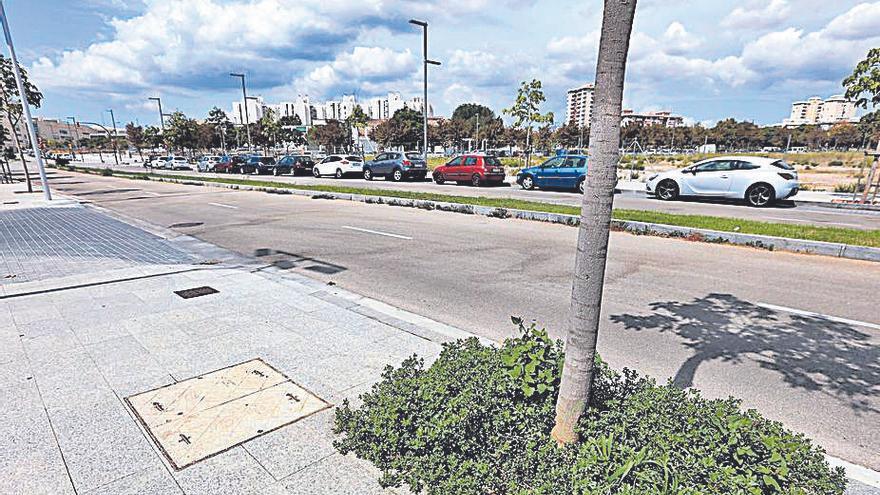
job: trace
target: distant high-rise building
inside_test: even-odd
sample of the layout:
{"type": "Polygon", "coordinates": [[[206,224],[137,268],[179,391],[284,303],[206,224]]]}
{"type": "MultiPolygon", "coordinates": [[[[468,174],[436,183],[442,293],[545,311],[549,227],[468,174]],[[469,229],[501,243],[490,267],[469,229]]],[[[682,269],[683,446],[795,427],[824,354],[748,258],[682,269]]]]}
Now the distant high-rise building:
{"type": "Polygon", "coordinates": [[[232,103],[231,121],[236,125],[243,125],[246,121],[252,124],[257,122],[263,117],[266,106],[262,98],[260,96],[253,99],[249,97],[247,101],[247,109],[245,113],[245,107],[240,100],[232,103]]]}
{"type": "Polygon", "coordinates": [[[790,117],[782,123],[787,126],[816,125],[830,126],[838,123],[857,122],[857,108],[854,102],[847,100],[843,95],[836,95],[824,100],[819,97],[812,97],[807,100],[794,102],[792,105],[790,117]]]}
{"type": "Polygon", "coordinates": [[[570,125],[585,126],[589,126],[591,120],[595,85],[590,82],[579,87],[568,90],[567,95],[567,113],[566,122],[570,125]]]}
{"type": "Polygon", "coordinates": [[[660,125],[666,127],[680,127],[684,125],[684,117],[672,114],[668,111],[636,113],[631,110],[623,109],[621,116],[621,126],[624,127],[633,123],[637,123],[648,126],[651,125],[660,125]]]}

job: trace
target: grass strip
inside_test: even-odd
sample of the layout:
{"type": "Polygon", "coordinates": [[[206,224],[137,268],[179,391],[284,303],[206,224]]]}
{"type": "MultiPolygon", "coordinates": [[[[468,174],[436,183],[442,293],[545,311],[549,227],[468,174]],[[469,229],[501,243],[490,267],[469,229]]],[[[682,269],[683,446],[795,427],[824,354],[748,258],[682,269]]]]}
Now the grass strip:
{"type": "MultiPolygon", "coordinates": [[[[880,230],[865,230],[831,227],[802,225],[700,215],[675,214],[656,211],[642,210],[614,209],[613,218],[617,220],[645,222],[674,226],[806,240],[837,243],[870,247],[880,247],[880,230]]],[[[388,189],[375,189],[349,186],[292,184],[254,179],[226,178],[151,173],[137,174],[113,171],[111,175],[136,179],[155,178],[197,181],[259,187],[281,188],[333,193],[378,196],[462,204],[509,209],[527,210],[561,214],[580,215],[580,207],[508,198],[475,197],[388,189]]],[[[107,175],[106,170],[67,166],[63,169],[96,174],[107,175]]]]}

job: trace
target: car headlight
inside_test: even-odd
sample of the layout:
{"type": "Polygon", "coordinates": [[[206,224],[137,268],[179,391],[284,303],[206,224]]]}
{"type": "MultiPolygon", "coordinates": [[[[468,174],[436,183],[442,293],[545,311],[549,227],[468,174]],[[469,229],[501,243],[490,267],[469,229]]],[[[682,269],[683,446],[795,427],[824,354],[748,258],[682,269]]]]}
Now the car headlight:
{"type": "Polygon", "coordinates": [[[660,175],[658,174],[654,174],[648,178],[648,181],[652,181],[658,177],[660,175]]]}

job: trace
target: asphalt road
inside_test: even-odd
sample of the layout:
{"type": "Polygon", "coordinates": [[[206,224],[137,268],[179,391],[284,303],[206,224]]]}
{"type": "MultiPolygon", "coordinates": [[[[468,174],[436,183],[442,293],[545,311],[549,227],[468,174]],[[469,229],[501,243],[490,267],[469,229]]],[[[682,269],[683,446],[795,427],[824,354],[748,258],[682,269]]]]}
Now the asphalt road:
{"type": "MultiPolygon", "coordinates": [[[[698,388],[709,397],[737,396],[764,414],[812,437],[832,455],[880,471],[880,314],[877,296],[880,264],[617,233],[612,233],[599,351],[614,367],[630,367],[664,380],[698,388]]],[[[120,179],[58,172],[52,180],[56,191],[250,255],[262,247],[279,251],[294,264],[292,270],[496,340],[514,334],[510,315],[534,319],[560,339],[565,333],[577,229],[559,225],[385,206],[120,179]],[[190,227],[174,227],[182,223],[196,223],[190,227]]]]}
{"type": "MultiPolygon", "coordinates": [[[[615,208],[622,209],[653,210],[671,213],[709,215],[805,225],[826,226],[862,229],[880,229],[880,212],[867,211],[841,210],[790,201],[785,201],[768,208],[758,209],[747,206],[741,202],[703,199],[672,202],[663,202],[639,192],[623,192],[615,197],[615,208]]],[[[341,185],[377,189],[394,189],[466,196],[499,197],[580,206],[580,195],[572,191],[525,191],[516,184],[497,187],[474,188],[470,186],[451,184],[437,185],[430,181],[393,183],[381,179],[369,182],[359,178],[349,178],[341,179],[285,176],[277,177],[265,176],[247,176],[260,180],[299,184],[318,184],[341,185]]],[[[203,174],[193,171],[156,170],[157,174],[198,175],[209,177],[230,177],[229,174],[203,174]]],[[[80,166],[110,167],[132,172],[143,172],[144,168],[140,166],[118,166],[107,164],[73,163],[80,166]]],[[[238,178],[243,176],[231,175],[238,178]]]]}

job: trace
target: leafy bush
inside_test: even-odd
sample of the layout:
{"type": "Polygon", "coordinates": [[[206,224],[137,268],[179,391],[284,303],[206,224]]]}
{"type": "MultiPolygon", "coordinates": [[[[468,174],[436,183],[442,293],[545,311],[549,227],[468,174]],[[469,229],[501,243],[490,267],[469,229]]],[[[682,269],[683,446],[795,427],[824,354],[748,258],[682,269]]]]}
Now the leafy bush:
{"type": "Polygon", "coordinates": [[[828,166],[833,167],[840,167],[844,165],[844,163],[840,160],[833,160],[828,163],[828,166]]]}
{"type": "Polygon", "coordinates": [[[103,176],[111,176],[114,174],[113,173],[112,169],[106,167],[102,169],[101,168],[100,175],[103,176]]]}
{"type": "Polygon", "coordinates": [[[843,183],[841,184],[836,184],[834,188],[834,192],[839,193],[852,193],[861,192],[865,189],[863,187],[859,187],[857,192],[857,183],[843,183]]]}
{"type": "Polygon", "coordinates": [[[415,493],[440,494],[758,494],[842,494],[845,486],[843,471],[829,469],[821,449],[753,411],[743,412],[737,399],[707,400],[692,390],[680,390],[670,385],[660,386],[628,369],[617,373],[597,359],[592,402],[579,425],[580,443],[560,448],[548,437],[554,423],[554,407],[563,359],[562,344],[550,340],[546,332],[518,321],[522,337],[507,340],[500,348],[482,346],[475,338],[447,344],[437,361],[428,368],[418,357],[409,358],[398,368],[387,367],[382,381],[362,396],[363,406],[354,410],[346,400],[336,413],[335,432],[345,434],[334,443],[342,454],[351,452],[374,463],[382,472],[382,486],[408,485],[415,493]]]}

